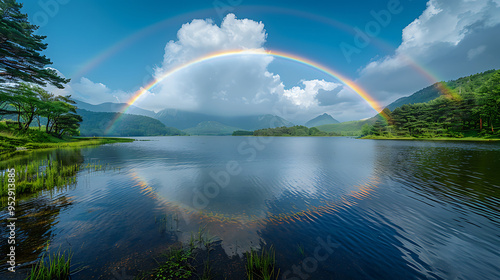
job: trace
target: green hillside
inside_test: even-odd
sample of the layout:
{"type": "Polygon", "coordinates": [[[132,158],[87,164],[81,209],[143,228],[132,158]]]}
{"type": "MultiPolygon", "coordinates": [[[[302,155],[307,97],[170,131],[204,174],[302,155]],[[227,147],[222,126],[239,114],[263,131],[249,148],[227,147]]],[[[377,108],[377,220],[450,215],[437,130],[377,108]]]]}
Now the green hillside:
{"type": "Polygon", "coordinates": [[[410,104],[425,103],[435,99],[442,95],[442,83],[449,89],[455,90],[459,93],[464,92],[473,92],[477,90],[484,82],[490,78],[493,73],[495,73],[495,70],[490,70],[484,72],[460,78],[459,79],[446,82],[437,83],[430,86],[421,90],[416,92],[409,96],[400,98],[387,106],[386,108],[390,109],[391,111],[406,104],[410,104]]]}
{"type": "Polygon", "coordinates": [[[359,136],[362,134],[362,130],[363,126],[368,125],[373,125],[378,120],[383,120],[383,116],[377,115],[366,120],[352,121],[344,122],[336,124],[332,124],[317,126],[319,130],[329,133],[335,133],[344,136],[359,136]]]}
{"type": "MultiPolygon", "coordinates": [[[[482,73],[472,75],[447,82],[437,83],[433,85],[416,92],[410,96],[401,98],[390,104],[386,108],[393,111],[404,106],[412,106],[424,103],[427,103],[437,99],[443,97],[443,83],[447,93],[455,94],[464,98],[469,99],[470,102],[478,102],[477,100],[471,101],[470,95],[475,95],[487,81],[492,78],[493,74],[499,72],[494,70],[490,70],[482,73]]],[[[363,125],[372,126],[379,120],[386,123],[386,122],[379,114],[369,119],[356,121],[352,121],[335,124],[316,126],[322,131],[339,133],[345,136],[358,136],[362,135],[363,125]]]]}
{"type": "Polygon", "coordinates": [[[500,125],[500,71],[482,73],[462,78],[447,83],[448,88],[443,91],[443,95],[429,102],[403,105],[389,112],[390,117],[388,122],[377,122],[370,127],[363,127],[363,135],[386,138],[401,137],[424,138],[477,138],[496,139],[500,137],[499,129],[500,125]]]}
{"type": "Polygon", "coordinates": [[[135,115],[122,114],[117,122],[106,132],[112,121],[116,119],[119,113],[103,112],[92,112],[78,108],[77,113],[81,116],[83,120],[80,125],[80,135],[85,136],[155,136],[164,136],[185,135],[187,134],[175,128],[167,127],[159,121],[150,117],[135,115]]]}
{"type": "Polygon", "coordinates": [[[232,135],[233,131],[242,130],[239,128],[233,127],[222,124],[218,122],[212,121],[204,121],[206,122],[201,122],[195,127],[185,129],[182,131],[191,135],[208,135],[212,136],[225,135],[232,135]]]}

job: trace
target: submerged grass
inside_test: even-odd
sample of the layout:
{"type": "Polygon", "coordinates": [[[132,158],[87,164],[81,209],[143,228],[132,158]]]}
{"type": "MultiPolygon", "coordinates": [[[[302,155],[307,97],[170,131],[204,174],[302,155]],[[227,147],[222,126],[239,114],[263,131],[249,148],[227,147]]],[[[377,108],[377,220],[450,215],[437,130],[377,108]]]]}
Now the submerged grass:
{"type": "Polygon", "coordinates": [[[193,257],[193,250],[190,248],[185,248],[181,247],[179,248],[170,248],[166,255],[167,257],[166,261],[162,262],[158,262],[159,266],[153,273],[151,279],[163,279],[167,280],[174,279],[190,279],[194,272],[194,268],[191,264],[193,257]]]}
{"type": "MultiPolygon", "coordinates": [[[[34,161],[24,165],[15,165],[10,168],[15,170],[15,190],[16,194],[33,193],[41,190],[50,189],[57,187],[63,187],[75,183],[75,179],[74,177],[80,168],[80,164],[63,165],[61,162],[48,160],[42,160],[40,161],[34,161]]],[[[8,190],[9,180],[8,173],[4,172],[0,179],[0,196],[7,196],[9,189],[8,190]]]]}
{"type": "Polygon", "coordinates": [[[269,250],[263,249],[260,253],[252,249],[249,253],[246,253],[246,268],[247,276],[249,280],[255,280],[260,279],[265,280],[278,279],[279,273],[279,269],[276,273],[275,268],[276,264],[274,247],[273,249],[272,245],[269,250]]]}
{"type": "Polygon", "coordinates": [[[142,276],[137,277],[137,279],[171,280],[178,279],[195,279],[210,280],[214,278],[210,257],[210,253],[213,249],[212,246],[214,239],[209,237],[208,233],[204,227],[200,227],[197,233],[191,233],[191,237],[187,245],[181,245],[177,244],[170,247],[167,252],[163,255],[163,260],[161,261],[156,260],[158,267],[152,271],[142,276]],[[202,255],[204,253],[207,255],[202,255]]]}
{"type": "Polygon", "coordinates": [[[70,279],[72,253],[61,253],[59,250],[57,253],[51,254],[44,254],[35,265],[31,270],[26,280],[63,280],[70,279]]]}
{"type": "MultiPolygon", "coordinates": [[[[10,167],[9,170],[14,169],[15,176],[13,177],[15,180],[15,194],[17,195],[33,193],[44,190],[50,190],[56,188],[61,188],[76,184],[76,174],[81,170],[88,170],[89,172],[98,171],[102,171],[111,168],[107,165],[102,165],[99,163],[86,163],[88,164],[75,163],[65,164],[61,161],[48,159],[32,161],[27,164],[16,164],[10,167]]],[[[5,172],[8,170],[0,171],[0,197],[3,198],[7,196],[9,192],[9,172],[5,172]]]]}

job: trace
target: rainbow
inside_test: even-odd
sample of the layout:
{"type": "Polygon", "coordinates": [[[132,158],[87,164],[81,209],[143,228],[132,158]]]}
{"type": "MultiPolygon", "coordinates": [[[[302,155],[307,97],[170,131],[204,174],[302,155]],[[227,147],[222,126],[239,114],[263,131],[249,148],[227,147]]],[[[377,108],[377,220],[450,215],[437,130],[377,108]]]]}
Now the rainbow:
{"type": "MultiPolygon", "coordinates": [[[[158,78],[154,80],[134,94],[132,98],[130,98],[122,113],[126,113],[129,108],[139,99],[145,94],[161,82],[175,73],[187,68],[204,62],[226,57],[246,55],[261,55],[277,57],[296,62],[313,68],[333,77],[355,92],[373,108],[376,113],[380,113],[384,118],[388,118],[382,111],[384,107],[358,85],[349,79],[332,69],[311,60],[295,55],[273,50],[253,49],[248,49],[246,50],[227,50],[211,53],[178,66],[171,69],[158,78]]],[[[116,122],[121,118],[122,114],[118,114],[105,131],[108,133],[116,122]]]]}

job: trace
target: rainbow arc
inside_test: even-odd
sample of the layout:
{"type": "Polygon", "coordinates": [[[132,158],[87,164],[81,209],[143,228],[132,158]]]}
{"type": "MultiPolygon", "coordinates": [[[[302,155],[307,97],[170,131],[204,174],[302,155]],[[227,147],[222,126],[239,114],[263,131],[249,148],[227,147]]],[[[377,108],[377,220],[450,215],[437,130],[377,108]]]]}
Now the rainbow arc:
{"type": "MultiPolygon", "coordinates": [[[[174,74],[184,69],[203,63],[221,58],[246,55],[267,56],[271,56],[295,62],[311,67],[332,77],[343,84],[364,99],[367,103],[376,113],[380,113],[385,119],[389,118],[382,112],[383,108],[379,102],[353,81],[331,68],[316,62],[300,56],[279,51],[274,50],[252,49],[246,49],[242,50],[227,50],[211,53],[175,67],[169,70],[139,90],[127,101],[127,105],[121,113],[126,113],[131,106],[138,101],[141,97],[154,88],[163,81],[174,74]]],[[[110,131],[115,123],[119,121],[122,115],[123,114],[118,114],[108,127],[106,133],[110,131]]]]}

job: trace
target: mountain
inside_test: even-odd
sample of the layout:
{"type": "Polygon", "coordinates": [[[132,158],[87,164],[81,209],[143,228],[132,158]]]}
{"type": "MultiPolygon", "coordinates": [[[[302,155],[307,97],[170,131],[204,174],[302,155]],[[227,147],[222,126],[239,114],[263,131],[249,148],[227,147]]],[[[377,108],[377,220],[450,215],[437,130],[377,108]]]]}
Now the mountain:
{"type": "Polygon", "coordinates": [[[77,112],[83,119],[80,126],[80,135],[85,136],[153,136],[176,135],[186,135],[186,133],[171,127],[167,127],[158,120],[145,116],[122,114],[110,112],[94,112],[81,109],[77,109],[77,112]],[[106,131],[110,124],[119,116],[120,119],[113,125],[109,131],[106,131]]]}
{"type": "Polygon", "coordinates": [[[265,128],[287,126],[292,126],[292,123],[280,117],[272,115],[250,116],[237,116],[233,117],[227,116],[218,116],[172,109],[166,109],[159,112],[154,117],[163,123],[168,126],[176,127],[180,129],[186,129],[194,127],[200,123],[210,121],[219,123],[227,126],[236,127],[246,130],[255,130],[265,128]]]}
{"type": "Polygon", "coordinates": [[[151,117],[155,117],[156,113],[152,111],[147,110],[137,107],[133,105],[129,106],[129,104],[125,103],[116,103],[108,102],[95,105],[84,102],[75,99],[76,105],[79,109],[83,109],[88,111],[97,112],[122,112],[127,108],[126,114],[139,115],[151,117]]]}
{"type": "Polygon", "coordinates": [[[326,113],[325,113],[321,115],[316,117],[317,118],[312,119],[307,122],[306,122],[305,126],[311,128],[309,127],[314,127],[322,125],[333,124],[340,123],[330,115],[326,113]]]}
{"type": "Polygon", "coordinates": [[[93,112],[109,112],[113,113],[122,112],[126,109],[126,114],[133,115],[147,116],[158,120],[168,127],[174,127],[182,130],[187,129],[196,128],[200,123],[207,122],[216,122],[223,126],[213,126],[209,134],[227,134],[227,127],[236,128],[253,131],[258,129],[279,127],[286,126],[294,126],[292,123],[280,117],[272,115],[237,116],[233,117],[227,116],[218,116],[173,109],[165,109],[157,113],[134,106],[130,106],[125,103],[113,103],[109,102],[96,105],[90,104],[82,101],[76,100],[76,106],[81,109],[93,112]],[[215,133],[215,127],[221,128],[221,131],[215,133]]]}
{"type": "Polygon", "coordinates": [[[394,109],[406,104],[424,103],[435,99],[441,96],[441,92],[439,88],[437,83],[433,85],[432,85],[421,90],[416,92],[409,96],[400,98],[395,101],[386,107],[392,111],[394,110],[394,109]]]}
{"type": "Polygon", "coordinates": [[[371,118],[362,120],[345,122],[333,124],[322,125],[315,127],[322,131],[329,133],[334,133],[339,134],[343,136],[357,136],[361,135],[362,128],[365,124],[372,125],[378,120],[384,121],[384,119],[381,115],[377,114],[377,115],[371,118]]]}
{"type": "Polygon", "coordinates": [[[185,129],[183,131],[191,135],[231,135],[234,131],[238,130],[242,130],[239,128],[233,127],[222,124],[218,122],[212,121],[207,121],[199,123],[196,127],[185,129]]]}

